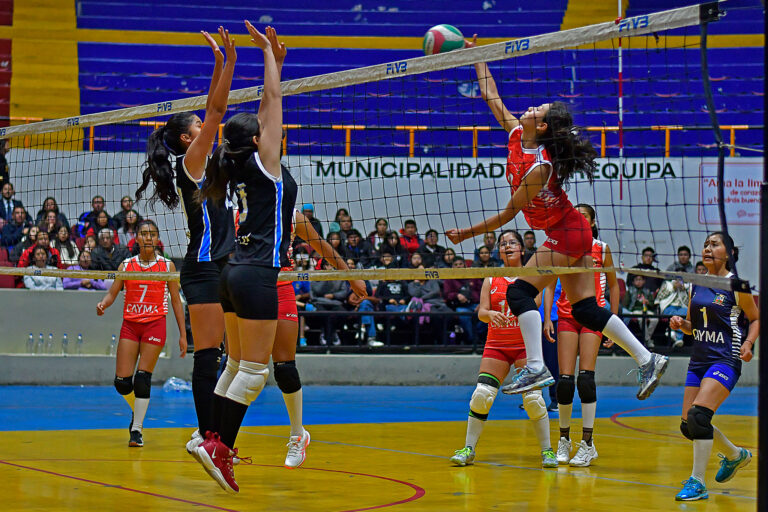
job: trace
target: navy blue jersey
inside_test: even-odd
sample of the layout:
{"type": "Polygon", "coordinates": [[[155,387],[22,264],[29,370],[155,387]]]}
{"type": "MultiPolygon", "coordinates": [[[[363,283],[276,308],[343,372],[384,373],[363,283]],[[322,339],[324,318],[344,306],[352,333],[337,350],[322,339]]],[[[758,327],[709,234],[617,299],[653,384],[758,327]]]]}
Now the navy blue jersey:
{"type": "Polygon", "coordinates": [[[237,234],[237,244],[232,264],[249,264],[279,268],[289,266],[290,262],[287,252],[291,242],[291,229],[298,187],[288,170],[283,165],[280,179],[265,170],[257,151],[241,166],[238,166],[234,178],[239,211],[237,234]]]}
{"type": "Polygon", "coordinates": [[[218,205],[209,200],[204,201],[202,206],[197,204],[196,193],[202,185],[204,177],[198,181],[190,176],[184,164],[184,155],[178,155],[176,159],[175,173],[177,191],[180,197],[183,210],[187,225],[188,246],[185,261],[210,262],[226,258],[234,251],[235,241],[234,218],[231,200],[227,199],[224,204],[218,205]]]}
{"type": "Polygon", "coordinates": [[[694,285],[692,289],[689,310],[694,341],[691,363],[708,363],[721,362],[740,370],[741,362],[739,356],[742,342],[746,337],[749,323],[742,309],[738,304],[735,292],[731,291],[715,289],[694,285]]]}

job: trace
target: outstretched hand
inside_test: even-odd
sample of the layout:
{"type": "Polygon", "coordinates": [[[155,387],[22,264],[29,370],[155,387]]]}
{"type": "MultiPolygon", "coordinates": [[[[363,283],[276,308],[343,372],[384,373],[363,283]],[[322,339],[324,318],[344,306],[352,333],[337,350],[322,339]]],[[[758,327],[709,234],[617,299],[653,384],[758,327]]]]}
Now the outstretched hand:
{"type": "Polygon", "coordinates": [[[287,49],[285,44],[279,41],[278,42],[276,31],[272,26],[266,28],[266,34],[267,38],[271,45],[273,54],[277,63],[280,64],[283,62],[287,54],[287,49]]]}
{"type": "Polygon", "coordinates": [[[477,34],[474,34],[472,39],[471,41],[466,39],[465,40],[465,48],[469,48],[476,47],[477,45],[477,34]]]}
{"type": "Polygon", "coordinates": [[[221,51],[218,45],[211,35],[206,31],[201,31],[201,33],[213,51],[216,62],[223,62],[224,58],[224,54],[221,51]]]}
{"type": "Polygon", "coordinates": [[[458,228],[454,228],[446,231],[446,236],[452,243],[457,244],[461,242],[467,238],[464,235],[463,230],[458,228]]]}
{"type": "MultiPolygon", "coordinates": [[[[258,47],[264,50],[271,46],[270,42],[266,36],[255,28],[248,20],[245,20],[245,24],[248,31],[251,36],[251,41],[258,47]]],[[[267,27],[268,31],[271,27],[267,27]]]]}
{"type": "Polygon", "coordinates": [[[227,60],[233,62],[236,60],[237,56],[235,49],[235,43],[234,38],[229,36],[229,31],[220,26],[218,30],[226,54],[227,60]]]}

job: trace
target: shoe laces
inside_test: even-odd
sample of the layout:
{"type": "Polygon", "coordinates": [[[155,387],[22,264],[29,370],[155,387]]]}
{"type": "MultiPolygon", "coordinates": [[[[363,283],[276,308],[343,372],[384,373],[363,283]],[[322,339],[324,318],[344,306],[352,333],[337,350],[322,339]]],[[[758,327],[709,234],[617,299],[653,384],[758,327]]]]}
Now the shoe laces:
{"type": "Polygon", "coordinates": [[[301,450],[301,441],[303,436],[291,436],[288,443],[285,445],[289,448],[288,452],[290,456],[296,456],[300,454],[301,450]]]}
{"type": "Polygon", "coordinates": [[[472,451],[470,447],[465,447],[455,451],[455,455],[462,455],[467,456],[471,455],[472,451]]]}
{"type": "Polygon", "coordinates": [[[637,372],[637,380],[639,384],[643,382],[642,368],[635,368],[630,370],[629,370],[626,375],[628,376],[636,372],[637,372]]]}

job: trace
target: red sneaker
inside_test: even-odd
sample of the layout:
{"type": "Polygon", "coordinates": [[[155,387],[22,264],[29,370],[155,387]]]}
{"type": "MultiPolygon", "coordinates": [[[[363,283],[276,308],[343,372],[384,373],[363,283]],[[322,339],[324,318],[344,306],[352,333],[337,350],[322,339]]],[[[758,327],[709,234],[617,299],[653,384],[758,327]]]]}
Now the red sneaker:
{"type": "Polygon", "coordinates": [[[229,449],[220,439],[217,433],[206,432],[206,438],[204,442],[195,449],[201,463],[210,476],[215,479],[224,490],[231,493],[235,493],[239,492],[239,487],[235,480],[233,468],[232,459],[238,451],[229,449]]]}

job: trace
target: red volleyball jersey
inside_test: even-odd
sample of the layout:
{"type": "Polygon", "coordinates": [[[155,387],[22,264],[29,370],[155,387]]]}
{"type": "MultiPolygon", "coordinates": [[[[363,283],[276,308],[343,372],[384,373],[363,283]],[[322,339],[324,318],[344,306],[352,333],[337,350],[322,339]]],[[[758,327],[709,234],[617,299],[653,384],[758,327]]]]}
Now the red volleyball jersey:
{"type": "MultiPolygon", "coordinates": [[[[593,258],[593,264],[595,268],[603,267],[604,265],[607,244],[597,239],[593,239],[592,249],[591,254],[593,258]]],[[[605,299],[605,295],[607,279],[604,272],[595,272],[595,283],[596,299],[599,306],[604,307],[606,303],[605,299]]],[[[564,290],[563,290],[557,302],[558,314],[558,318],[563,317],[572,318],[572,308],[564,290]]]]}
{"type": "Polygon", "coordinates": [[[516,278],[502,277],[493,277],[491,280],[490,299],[491,305],[491,310],[500,312],[510,319],[510,324],[506,327],[497,327],[489,323],[488,326],[488,334],[486,342],[486,347],[508,348],[509,347],[525,347],[517,317],[512,314],[507,303],[506,296],[508,285],[514,282],[516,278]]]}
{"type": "MultiPolygon", "coordinates": [[[[291,271],[295,270],[295,262],[293,258],[293,245],[295,237],[295,229],[296,215],[299,211],[296,209],[294,209],[291,225],[290,239],[290,243],[287,250],[287,256],[289,260],[290,264],[287,266],[281,268],[281,271],[291,271]]],[[[288,281],[278,281],[277,284],[278,287],[283,286],[292,286],[292,282],[288,281]]]]}
{"type": "MultiPolygon", "coordinates": [[[[168,314],[168,287],[166,281],[149,281],[127,280],[124,283],[125,296],[124,305],[124,319],[141,323],[148,323],[164,317],[168,314]]],[[[158,255],[156,261],[148,265],[140,263],[138,255],[125,260],[125,272],[167,272],[169,268],[169,260],[158,255]]]]}
{"type": "Polygon", "coordinates": [[[548,152],[543,146],[533,149],[524,148],[522,144],[523,127],[519,124],[509,135],[506,177],[512,189],[512,195],[519,187],[524,177],[535,167],[539,165],[545,165],[549,168],[550,174],[547,183],[523,210],[526,221],[532,229],[546,230],[561,220],[573,207],[557,179],[548,152]]]}

